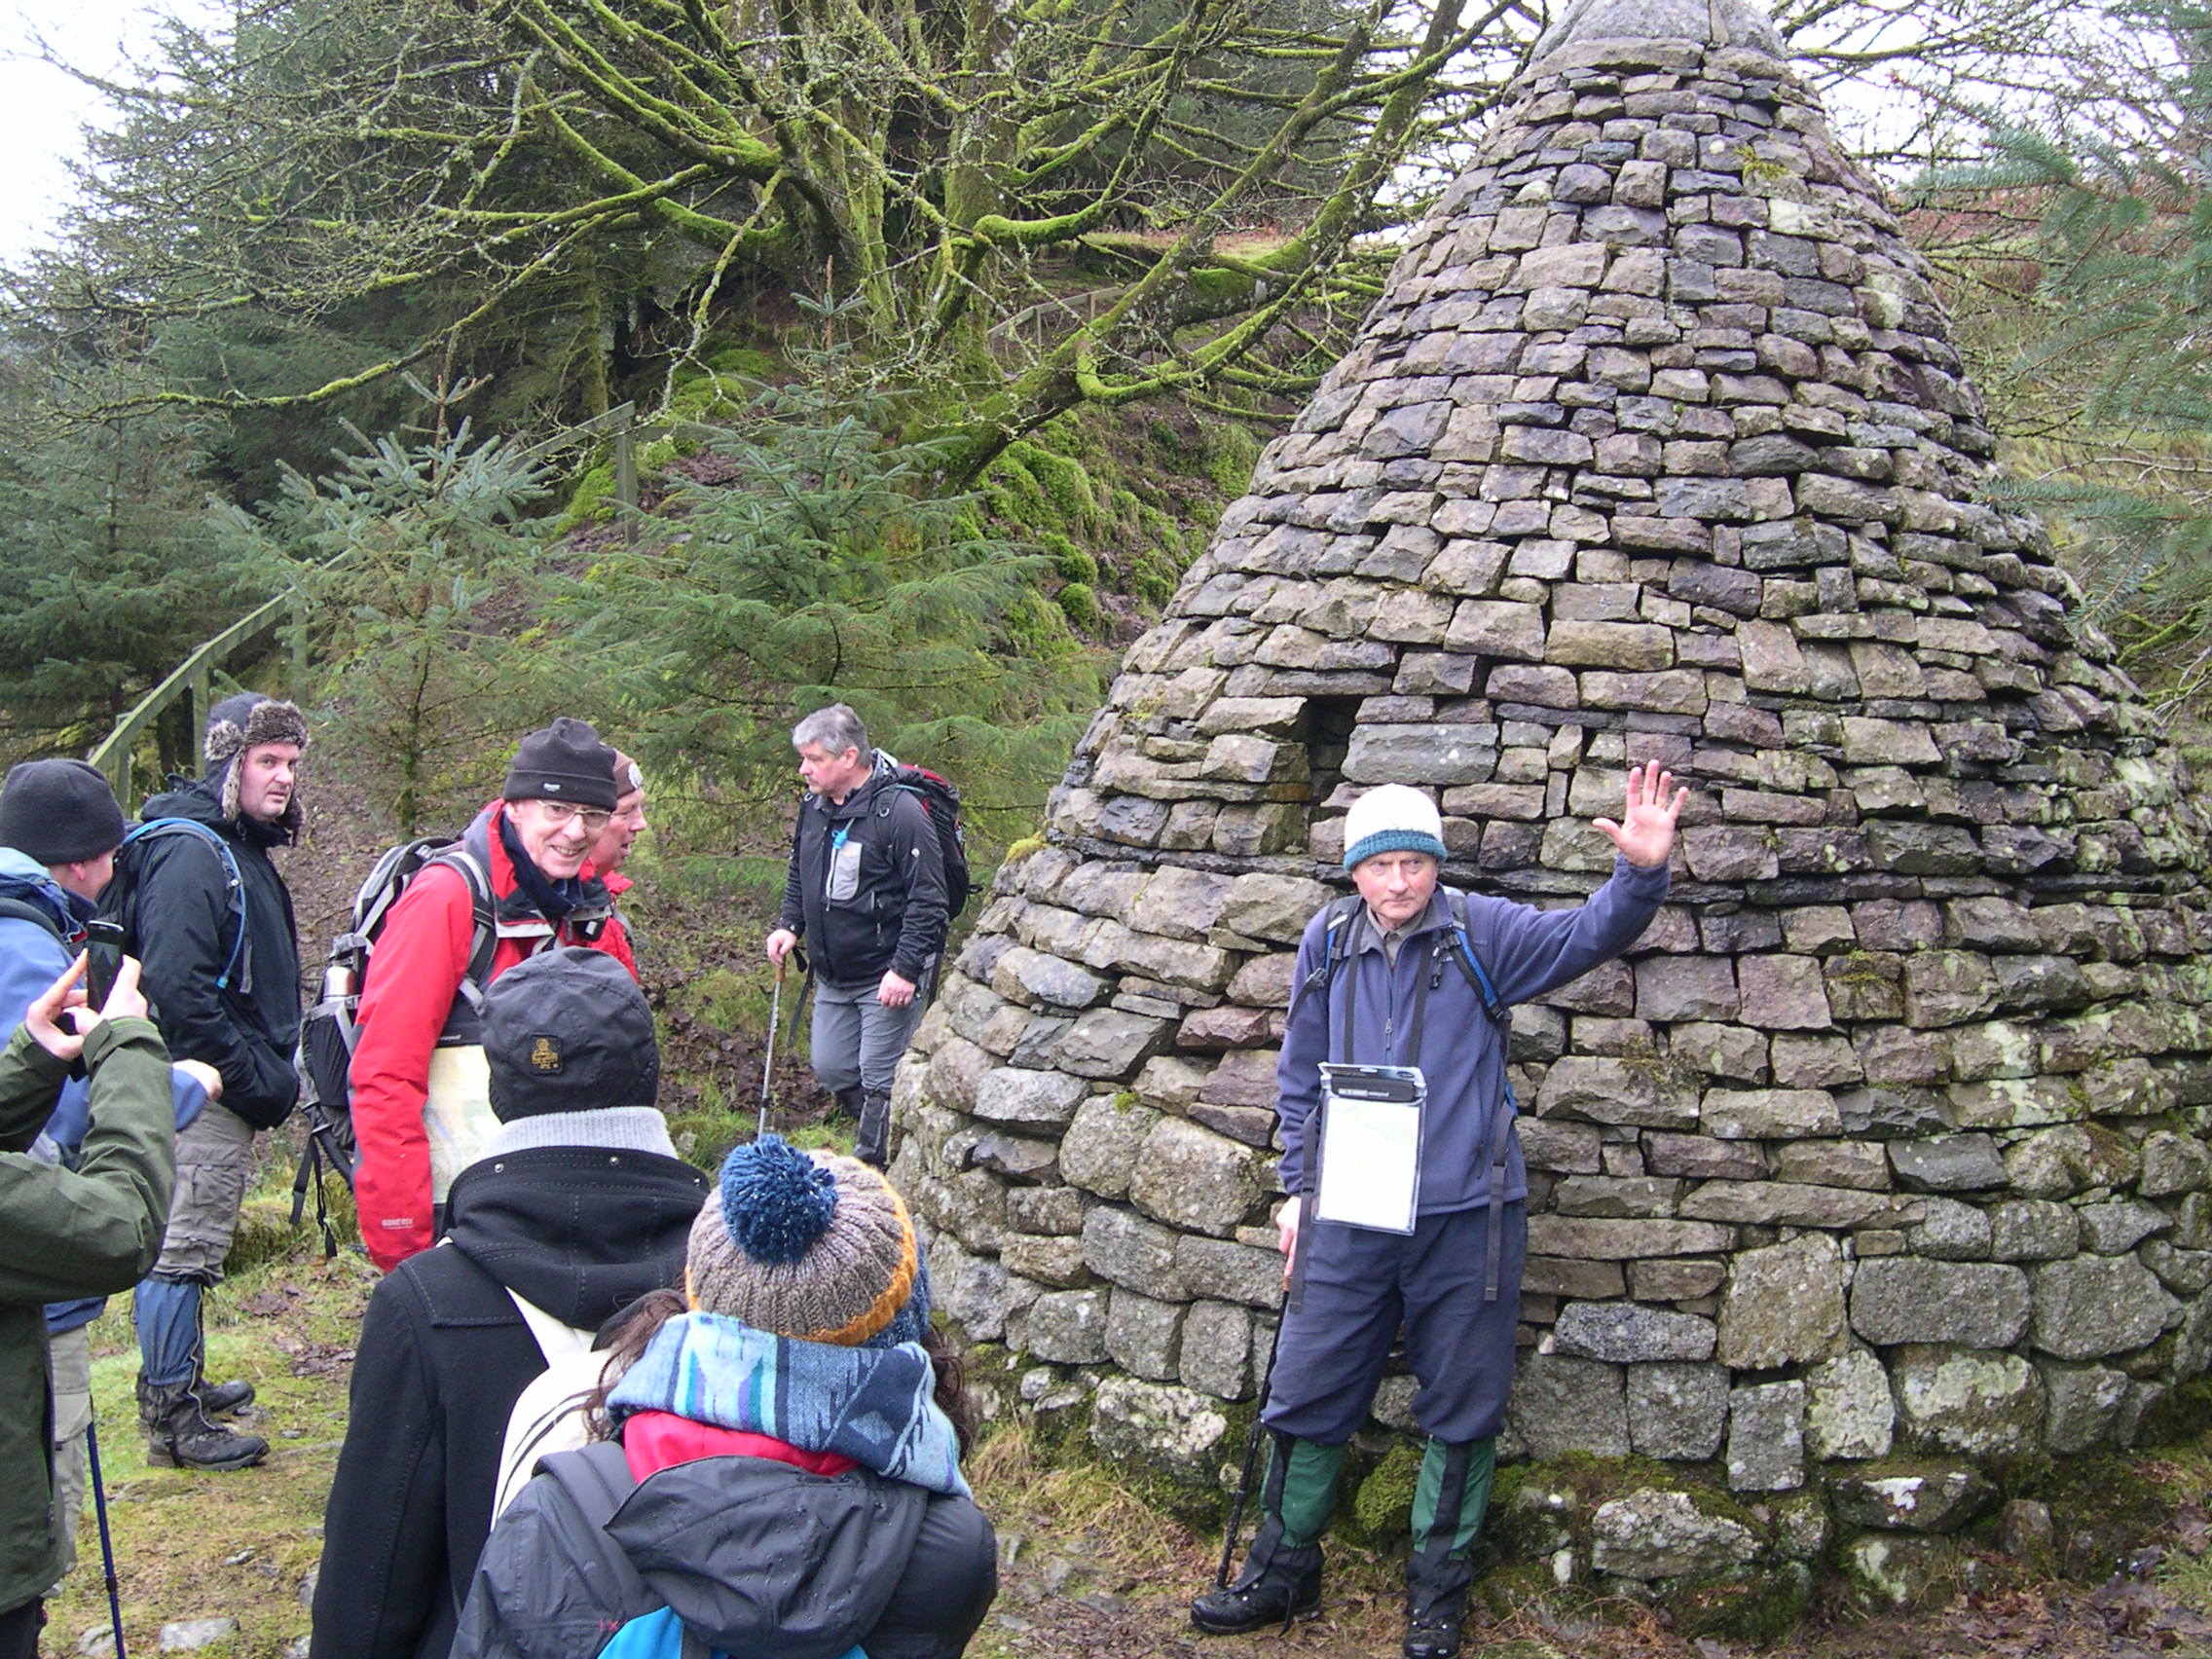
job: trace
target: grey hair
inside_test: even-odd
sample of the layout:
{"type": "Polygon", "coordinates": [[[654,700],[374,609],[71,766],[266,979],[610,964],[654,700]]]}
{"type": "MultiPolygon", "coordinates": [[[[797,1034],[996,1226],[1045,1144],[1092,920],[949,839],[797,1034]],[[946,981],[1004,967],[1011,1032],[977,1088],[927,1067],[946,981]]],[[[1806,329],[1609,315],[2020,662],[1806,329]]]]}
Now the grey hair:
{"type": "Polygon", "coordinates": [[[794,749],[811,744],[819,746],[826,754],[833,756],[855,748],[865,756],[869,753],[869,745],[863,721],[850,706],[837,702],[804,717],[793,729],[792,740],[794,749]]]}

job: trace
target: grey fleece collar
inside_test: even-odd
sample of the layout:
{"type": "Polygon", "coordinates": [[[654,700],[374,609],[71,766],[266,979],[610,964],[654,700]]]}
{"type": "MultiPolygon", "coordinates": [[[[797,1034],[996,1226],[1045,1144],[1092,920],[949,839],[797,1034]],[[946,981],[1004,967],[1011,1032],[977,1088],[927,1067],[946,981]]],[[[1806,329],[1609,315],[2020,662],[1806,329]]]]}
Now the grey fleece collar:
{"type": "Polygon", "coordinates": [[[679,1157],[668,1133],[666,1119],[658,1108],[632,1106],[534,1115],[501,1124],[490,1137],[478,1160],[549,1147],[579,1147],[653,1154],[670,1158],[679,1157]]]}

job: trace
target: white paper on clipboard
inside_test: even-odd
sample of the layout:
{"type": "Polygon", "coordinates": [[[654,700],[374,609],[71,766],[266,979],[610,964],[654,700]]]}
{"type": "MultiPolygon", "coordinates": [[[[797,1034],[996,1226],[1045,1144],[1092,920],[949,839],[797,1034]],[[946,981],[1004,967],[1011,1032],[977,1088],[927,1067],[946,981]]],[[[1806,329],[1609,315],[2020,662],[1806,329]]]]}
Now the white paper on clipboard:
{"type": "Polygon", "coordinates": [[[1424,1078],[1417,1068],[1323,1065],[1323,1104],[1314,1211],[1317,1219],[1373,1230],[1411,1235],[1415,1227],[1419,1192],[1421,1104],[1425,1091],[1424,1078]]]}

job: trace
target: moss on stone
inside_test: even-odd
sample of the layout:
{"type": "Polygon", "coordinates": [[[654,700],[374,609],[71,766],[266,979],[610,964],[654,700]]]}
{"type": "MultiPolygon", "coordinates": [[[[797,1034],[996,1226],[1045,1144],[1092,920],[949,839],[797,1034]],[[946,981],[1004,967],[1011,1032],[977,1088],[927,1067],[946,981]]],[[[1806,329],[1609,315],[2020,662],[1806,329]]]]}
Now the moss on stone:
{"type": "Polygon", "coordinates": [[[1397,1438],[1375,1467],[1358,1485],[1351,1500],[1351,1518],[1361,1538],[1372,1548],[1382,1548],[1409,1537],[1416,1493],[1423,1453],[1416,1441],[1397,1438]]]}
{"type": "Polygon", "coordinates": [[[1057,605],[1072,628],[1088,631],[1096,629],[1099,621],[1100,609],[1094,589],[1085,581],[1069,581],[1055,595],[1057,605]]]}
{"type": "Polygon", "coordinates": [[[1756,1648],[1768,1646],[1788,1635],[1807,1611],[1815,1583],[1811,1569],[1801,1563],[1788,1563],[1762,1570],[1683,1578],[1667,1587],[1660,1600],[1673,1618],[1676,1634],[1683,1639],[1712,1638],[1748,1643],[1756,1648]]]}

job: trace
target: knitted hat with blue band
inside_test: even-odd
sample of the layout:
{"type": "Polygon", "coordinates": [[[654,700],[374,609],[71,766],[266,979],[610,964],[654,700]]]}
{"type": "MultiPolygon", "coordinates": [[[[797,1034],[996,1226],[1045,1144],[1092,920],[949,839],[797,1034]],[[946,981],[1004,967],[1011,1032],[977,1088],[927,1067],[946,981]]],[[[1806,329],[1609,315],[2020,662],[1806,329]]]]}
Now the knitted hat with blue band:
{"type": "Polygon", "coordinates": [[[1447,855],[1440,817],[1435,803],[1422,792],[1405,785],[1389,784],[1371,789],[1354,802],[1345,822],[1346,848],[1342,866],[1350,871],[1367,859],[1382,853],[1398,851],[1422,852],[1442,862],[1447,855]]]}

